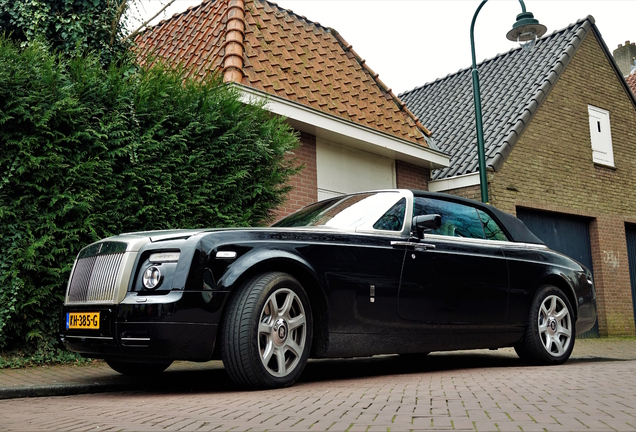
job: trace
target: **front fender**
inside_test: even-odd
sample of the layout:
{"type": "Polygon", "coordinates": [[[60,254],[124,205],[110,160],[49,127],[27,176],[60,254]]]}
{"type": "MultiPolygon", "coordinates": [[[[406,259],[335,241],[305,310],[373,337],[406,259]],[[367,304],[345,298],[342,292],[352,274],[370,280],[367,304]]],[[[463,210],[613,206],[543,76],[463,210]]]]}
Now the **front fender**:
{"type": "Polygon", "coordinates": [[[218,288],[222,290],[230,290],[249,275],[252,275],[260,271],[275,270],[282,270],[286,267],[292,266],[297,267],[310,274],[316,282],[320,284],[318,273],[311,263],[307,261],[304,257],[290,251],[278,249],[269,249],[265,250],[253,250],[241,256],[233,263],[221,277],[217,283],[218,288]]]}
{"type": "MultiPolygon", "coordinates": [[[[217,289],[231,293],[256,276],[263,273],[274,271],[279,271],[287,273],[296,278],[309,296],[314,322],[314,327],[312,355],[322,357],[328,348],[329,310],[327,306],[326,282],[311,262],[306,259],[294,249],[290,250],[274,248],[266,249],[253,249],[239,256],[225,271],[219,278],[217,284],[217,289]]],[[[233,295],[229,294],[228,300],[233,295]]]]}

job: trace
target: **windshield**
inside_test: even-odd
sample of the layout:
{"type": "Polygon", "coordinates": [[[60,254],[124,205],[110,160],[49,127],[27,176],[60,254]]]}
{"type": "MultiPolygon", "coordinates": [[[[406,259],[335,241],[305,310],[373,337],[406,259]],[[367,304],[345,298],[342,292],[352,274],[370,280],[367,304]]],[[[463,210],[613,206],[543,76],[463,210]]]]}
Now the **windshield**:
{"type": "MultiPolygon", "coordinates": [[[[377,193],[367,193],[329,199],[308,206],[273,224],[274,227],[296,227],[323,226],[335,228],[356,228],[379,219],[387,212],[395,213],[395,205],[402,198],[398,193],[388,192],[379,192],[377,193]]],[[[402,220],[393,225],[401,228],[402,220]]],[[[376,226],[375,229],[387,229],[376,226]]],[[[403,221],[404,212],[400,214],[403,221]]]]}

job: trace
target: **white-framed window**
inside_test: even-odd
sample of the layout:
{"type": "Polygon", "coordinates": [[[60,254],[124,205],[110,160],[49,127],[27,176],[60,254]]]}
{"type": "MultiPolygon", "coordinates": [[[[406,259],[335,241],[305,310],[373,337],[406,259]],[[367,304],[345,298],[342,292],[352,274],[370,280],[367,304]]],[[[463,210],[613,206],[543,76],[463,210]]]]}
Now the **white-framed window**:
{"type": "Polygon", "coordinates": [[[596,107],[588,105],[589,120],[593,162],[599,164],[614,167],[614,161],[612,141],[610,124],[609,111],[596,107]]]}

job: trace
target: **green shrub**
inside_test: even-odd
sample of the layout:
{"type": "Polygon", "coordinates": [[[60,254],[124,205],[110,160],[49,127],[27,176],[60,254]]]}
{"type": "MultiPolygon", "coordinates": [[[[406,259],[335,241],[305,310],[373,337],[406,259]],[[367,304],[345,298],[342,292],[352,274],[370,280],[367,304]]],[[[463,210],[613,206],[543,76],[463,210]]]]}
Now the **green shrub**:
{"type": "Polygon", "coordinates": [[[47,40],[56,51],[71,54],[78,50],[93,50],[98,53],[102,63],[107,64],[128,51],[131,43],[123,37],[129,6],[135,0],[0,0],[0,33],[5,32],[25,46],[39,40],[47,40]]]}
{"type": "Polygon", "coordinates": [[[0,211],[0,350],[36,349],[38,341],[56,339],[60,307],[74,258],[83,246],[106,236],[138,230],[259,225],[268,221],[289,190],[285,185],[290,176],[298,171],[285,157],[298,143],[298,138],[281,119],[270,114],[260,106],[241,103],[236,91],[214,79],[201,84],[184,78],[183,73],[156,66],[144,71],[125,61],[103,69],[96,54],[70,58],[51,53],[47,47],[37,42],[23,49],[5,38],[0,39],[0,211]]]}
{"type": "Polygon", "coordinates": [[[57,364],[76,365],[83,365],[93,363],[99,361],[81,357],[76,353],[68,351],[61,345],[57,339],[53,337],[39,339],[22,350],[18,349],[0,354],[0,369],[5,368],[19,368],[44,365],[53,363],[57,364]]]}

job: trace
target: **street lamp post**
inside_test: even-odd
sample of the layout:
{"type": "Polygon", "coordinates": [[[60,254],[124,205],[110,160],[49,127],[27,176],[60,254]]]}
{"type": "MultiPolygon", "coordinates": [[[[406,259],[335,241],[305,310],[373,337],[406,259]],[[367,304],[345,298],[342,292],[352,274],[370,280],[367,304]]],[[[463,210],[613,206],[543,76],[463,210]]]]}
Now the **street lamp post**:
{"type": "MultiPolygon", "coordinates": [[[[489,202],[488,194],[487,177],[485,157],[485,151],[481,105],[479,81],[476,61],[474,39],[474,28],[476,19],[480,11],[488,0],[483,0],[475,12],[472,22],[470,31],[472,62],[472,77],[476,127],[477,137],[479,172],[480,176],[481,200],[485,203],[489,202]]],[[[538,22],[534,17],[532,13],[526,11],[525,5],[523,0],[519,0],[522,10],[512,28],[506,36],[510,41],[526,42],[524,48],[533,49],[536,39],[546,33],[547,28],[538,22]]]]}

